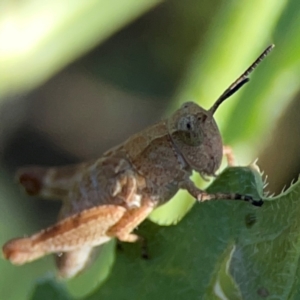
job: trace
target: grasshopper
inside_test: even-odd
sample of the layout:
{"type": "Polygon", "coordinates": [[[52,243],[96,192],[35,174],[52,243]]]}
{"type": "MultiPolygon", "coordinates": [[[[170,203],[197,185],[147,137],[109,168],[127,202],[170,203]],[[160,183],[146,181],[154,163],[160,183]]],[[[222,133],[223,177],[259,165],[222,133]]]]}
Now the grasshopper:
{"type": "Polygon", "coordinates": [[[213,115],[223,101],[227,99],[249,81],[249,75],[268,53],[273,49],[274,45],[270,45],[243,74],[226,89],[208,111],[192,102],[185,103],[168,118],[132,136],[122,144],[109,150],[100,158],[94,161],[71,166],[47,168],[33,166],[21,169],[17,172],[17,178],[29,195],[62,199],[63,203],[58,222],[54,225],[28,237],[12,239],[3,246],[3,256],[14,264],[19,265],[35,260],[51,253],[56,253],[56,261],[60,277],[71,278],[85,268],[94,248],[114,238],[127,242],[136,242],[142,238],[132,232],[154,209],[170,200],[179,189],[185,189],[199,202],[216,199],[243,200],[258,206],[263,204],[261,199],[254,200],[250,195],[217,193],[209,194],[195,186],[190,177],[193,170],[197,172],[203,177],[216,176],[216,172],[220,166],[223,154],[223,146],[221,136],[213,115]]]}

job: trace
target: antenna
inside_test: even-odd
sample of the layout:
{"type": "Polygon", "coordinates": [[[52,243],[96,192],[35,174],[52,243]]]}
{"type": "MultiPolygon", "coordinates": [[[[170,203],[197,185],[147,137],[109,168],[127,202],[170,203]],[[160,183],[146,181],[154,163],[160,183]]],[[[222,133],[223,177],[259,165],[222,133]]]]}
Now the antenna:
{"type": "Polygon", "coordinates": [[[271,51],[275,46],[274,44],[270,44],[262,53],[251,65],[239,78],[230,85],[216,101],[209,111],[212,116],[220,105],[222,103],[241,88],[241,87],[249,81],[249,76],[252,72],[258,65],[271,51]]]}

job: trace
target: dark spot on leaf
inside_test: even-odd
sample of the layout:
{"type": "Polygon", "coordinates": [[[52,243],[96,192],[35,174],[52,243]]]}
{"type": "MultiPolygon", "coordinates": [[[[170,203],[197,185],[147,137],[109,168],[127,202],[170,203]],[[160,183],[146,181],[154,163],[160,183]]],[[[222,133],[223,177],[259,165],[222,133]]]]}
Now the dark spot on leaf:
{"type": "Polygon", "coordinates": [[[123,252],[124,250],[124,248],[122,244],[119,240],[117,240],[116,247],[117,251],[119,251],[123,252]]]}
{"type": "Polygon", "coordinates": [[[246,215],[245,218],[245,223],[247,228],[250,228],[256,223],[257,219],[255,214],[254,213],[250,213],[246,215]]]}
{"type": "Polygon", "coordinates": [[[269,292],[266,288],[262,287],[261,287],[257,290],[257,294],[263,298],[265,298],[269,296],[269,292]]]}

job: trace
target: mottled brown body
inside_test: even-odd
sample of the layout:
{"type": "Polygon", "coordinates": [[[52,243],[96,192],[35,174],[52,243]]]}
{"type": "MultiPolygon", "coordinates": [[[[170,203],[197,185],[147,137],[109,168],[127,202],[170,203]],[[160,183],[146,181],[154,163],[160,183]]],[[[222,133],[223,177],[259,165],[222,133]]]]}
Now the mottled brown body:
{"type": "MultiPolygon", "coordinates": [[[[191,102],[185,103],[169,118],[158,123],[131,137],[121,145],[108,151],[98,160],[73,166],[54,168],[31,167],[22,169],[18,173],[19,180],[29,194],[61,199],[63,203],[58,223],[47,229],[26,238],[20,238],[9,241],[3,247],[4,257],[15,264],[22,264],[51,253],[57,253],[57,263],[60,275],[67,278],[75,275],[86,266],[94,247],[102,244],[115,237],[122,241],[133,242],[138,241],[138,236],[132,232],[156,207],[170,200],[180,188],[185,189],[194,197],[200,201],[215,199],[238,199],[252,202],[260,206],[262,201],[256,202],[249,196],[218,194],[208,194],[196,187],[189,177],[193,170],[197,172],[202,176],[214,176],[221,163],[223,150],[222,139],[213,116],[217,106],[248,81],[249,68],[217,101],[210,110],[205,110],[196,104],[191,102]]],[[[268,52],[269,47],[259,59],[268,52]]],[[[257,60],[252,67],[256,66],[257,60]]]]}

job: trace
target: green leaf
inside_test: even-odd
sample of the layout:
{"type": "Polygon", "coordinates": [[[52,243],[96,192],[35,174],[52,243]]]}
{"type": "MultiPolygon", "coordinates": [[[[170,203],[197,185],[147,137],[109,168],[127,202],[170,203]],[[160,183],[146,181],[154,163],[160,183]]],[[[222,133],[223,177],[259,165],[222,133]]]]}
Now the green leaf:
{"type": "Polygon", "coordinates": [[[299,215],[300,211],[300,185],[299,181],[285,192],[265,203],[261,210],[257,210],[255,217],[255,222],[252,226],[240,228],[239,235],[235,242],[235,248],[231,259],[230,272],[235,279],[242,293],[244,299],[255,299],[259,294],[262,298],[273,299],[298,299],[299,287],[297,292],[294,287],[299,285],[298,273],[300,253],[300,237],[299,233],[300,225],[299,215]]]}
{"type": "Polygon", "coordinates": [[[34,294],[31,299],[34,300],[50,299],[61,300],[69,300],[72,298],[67,295],[66,291],[62,288],[62,286],[50,280],[46,280],[38,283],[35,290],[34,294]]]}
{"type": "Polygon", "coordinates": [[[206,293],[210,295],[208,299],[224,299],[237,300],[241,299],[241,294],[237,285],[230,274],[229,275],[229,270],[231,255],[233,251],[234,247],[233,242],[224,253],[224,255],[221,255],[220,262],[217,263],[218,269],[216,269],[215,273],[212,278],[206,293]]]}
{"type": "Polygon", "coordinates": [[[161,206],[157,208],[150,214],[149,219],[153,222],[159,225],[163,226],[174,225],[178,223],[186,214],[192,207],[196,201],[185,191],[181,189],[170,201],[161,206]]]}

